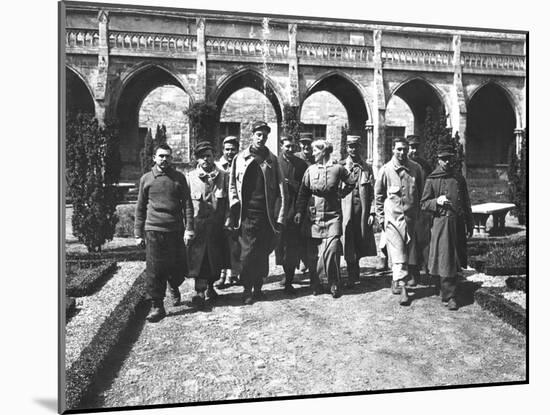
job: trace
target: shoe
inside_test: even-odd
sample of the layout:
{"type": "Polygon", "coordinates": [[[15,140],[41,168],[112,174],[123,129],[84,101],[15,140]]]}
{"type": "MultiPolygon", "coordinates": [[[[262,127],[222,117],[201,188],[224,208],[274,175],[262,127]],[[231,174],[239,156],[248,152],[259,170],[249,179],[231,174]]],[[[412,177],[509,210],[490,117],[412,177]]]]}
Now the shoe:
{"type": "Polygon", "coordinates": [[[415,277],[413,276],[406,282],[407,287],[415,287],[417,286],[417,282],[415,277]]]}
{"type": "Polygon", "coordinates": [[[146,318],[147,320],[148,321],[154,323],[159,321],[165,317],[166,313],[164,307],[162,303],[162,300],[158,301],[159,300],[153,300],[152,306],[150,311],[146,318]]]}
{"type": "Polygon", "coordinates": [[[206,291],[206,298],[213,301],[217,299],[219,296],[219,295],[214,288],[209,286],[206,291]]]}
{"type": "Polygon", "coordinates": [[[401,305],[408,305],[409,301],[409,298],[406,287],[405,285],[402,285],[400,294],[399,303],[401,305]]]}
{"type": "Polygon", "coordinates": [[[204,308],[205,304],[205,294],[203,291],[199,291],[201,292],[197,292],[192,298],[191,301],[196,307],[200,309],[204,308]]]}
{"type": "Polygon", "coordinates": [[[458,306],[456,302],[455,298],[450,298],[448,303],[447,306],[448,309],[453,311],[458,310],[458,306]]]}
{"type": "Polygon", "coordinates": [[[398,284],[398,281],[392,280],[391,286],[391,290],[394,295],[398,295],[401,294],[401,289],[398,284]]]}
{"type": "Polygon", "coordinates": [[[312,294],[315,296],[321,295],[323,292],[322,286],[319,284],[314,284],[312,287],[312,294]]]}
{"type": "Polygon", "coordinates": [[[354,278],[348,278],[346,282],[345,287],[348,289],[353,289],[355,287],[356,283],[358,280],[354,278]]]}
{"type": "Polygon", "coordinates": [[[341,296],[341,292],[340,291],[338,285],[333,283],[330,288],[330,292],[333,298],[337,298],[341,296]]]}
{"type": "Polygon", "coordinates": [[[217,288],[222,289],[226,287],[227,285],[225,277],[222,277],[214,283],[214,286],[217,288]]]}
{"type": "Polygon", "coordinates": [[[243,304],[245,305],[249,305],[253,304],[254,300],[253,297],[252,290],[248,289],[245,289],[243,293],[242,300],[243,304]]]}
{"type": "Polygon", "coordinates": [[[178,288],[175,288],[169,287],[169,296],[171,305],[175,307],[181,305],[181,296],[180,292],[178,288]]]}
{"type": "Polygon", "coordinates": [[[255,289],[253,293],[253,299],[256,300],[264,300],[266,299],[266,295],[259,289],[255,289]]]}
{"type": "Polygon", "coordinates": [[[293,284],[286,284],[283,291],[288,294],[293,295],[297,294],[296,293],[296,289],[291,285],[293,284]]]}

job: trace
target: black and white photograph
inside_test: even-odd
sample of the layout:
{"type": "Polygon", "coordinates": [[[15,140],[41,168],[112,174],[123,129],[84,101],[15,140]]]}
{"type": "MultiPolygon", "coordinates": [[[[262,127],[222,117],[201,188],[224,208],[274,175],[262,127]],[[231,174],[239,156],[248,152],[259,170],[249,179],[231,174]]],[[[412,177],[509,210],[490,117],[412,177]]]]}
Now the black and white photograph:
{"type": "MultiPolygon", "coordinates": [[[[272,405],[300,397],[304,406],[314,398],[318,409],[328,400],[360,397],[363,411],[375,395],[402,392],[426,401],[433,395],[464,392],[459,389],[527,387],[529,383],[529,238],[532,226],[529,214],[529,93],[530,35],[528,22],[510,28],[486,19],[486,28],[462,18],[455,23],[414,20],[372,20],[350,8],[346,14],[245,11],[228,3],[189,8],[184,1],[167,8],[163,2],[113,3],[66,1],[58,2],[59,156],[59,413],[237,403],[249,406],[268,399],[272,405]]],[[[389,413],[400,412],[398,394],[389,413]]],[[[454,394],[451,414],[463,398],[454,394]]]]}

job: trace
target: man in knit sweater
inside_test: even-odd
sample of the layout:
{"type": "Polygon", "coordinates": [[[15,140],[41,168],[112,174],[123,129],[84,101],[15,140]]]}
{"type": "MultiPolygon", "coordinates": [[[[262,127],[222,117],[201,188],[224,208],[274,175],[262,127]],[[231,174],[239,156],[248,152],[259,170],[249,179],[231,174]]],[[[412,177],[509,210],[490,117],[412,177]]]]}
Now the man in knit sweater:
{"type": "Polygon", "coordinates": [[[185,176],[171,167],[171,160],[172,150],[168,145],[164,144],[156,148],[153,158],[154,165],[151,171],[144,174],[140,180],[138,200],[136,208],[135,221],[135,234],[137,245],[146,247],[146,269],[147,279],[146,296],[152,303],[152,308],[146,319],[151,322],[157,322],[166,316],[163,301],[168,281],[174,296],[179,297],[179,286],[183,280],[186,266],[185,247],[194,237],[193,226],[193,207],[187,182],[185,176]]]}

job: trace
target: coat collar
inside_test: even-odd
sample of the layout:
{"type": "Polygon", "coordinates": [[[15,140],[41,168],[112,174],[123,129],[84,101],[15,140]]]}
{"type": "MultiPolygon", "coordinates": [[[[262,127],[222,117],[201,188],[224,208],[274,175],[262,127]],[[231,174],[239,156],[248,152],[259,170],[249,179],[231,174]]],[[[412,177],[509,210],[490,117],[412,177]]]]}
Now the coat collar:
{"type": "Polygon", "coordinates": [[[410,164],[408,159],[404,164],[399,164],[395,157],[396,156],[392,156],[391,163],[392,163],[392,167],[397,171],[399,171],[403,169],[409,172],[410,168],[410,164]]]}
{"type": "Polygon", "coordinates": [[[174,168],[170,167],[164,171],[160,170],[157,165],[154,165],[152,168],[152,172],[154,177],[156,178],[156,177],[165,175],[171,177],[173,173],[173,169],[174,168]]]}

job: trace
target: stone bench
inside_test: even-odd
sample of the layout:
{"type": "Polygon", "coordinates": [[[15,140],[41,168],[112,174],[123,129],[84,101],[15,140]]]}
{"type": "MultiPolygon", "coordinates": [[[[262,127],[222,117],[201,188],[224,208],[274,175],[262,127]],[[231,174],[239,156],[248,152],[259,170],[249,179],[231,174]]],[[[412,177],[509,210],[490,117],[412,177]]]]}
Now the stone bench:
{"type": "Polygon", "coordinates": [[[472,206],[472,212],[474,220],[474,236],[484,237],[489,235],[486,229],[486,222],[490,215],[493,215],[493,224],[492,231],[495,232],[503,231],[505,227],[505,217],[508,212],[516,206],[511,203],[485,203],[472,206]]]}

